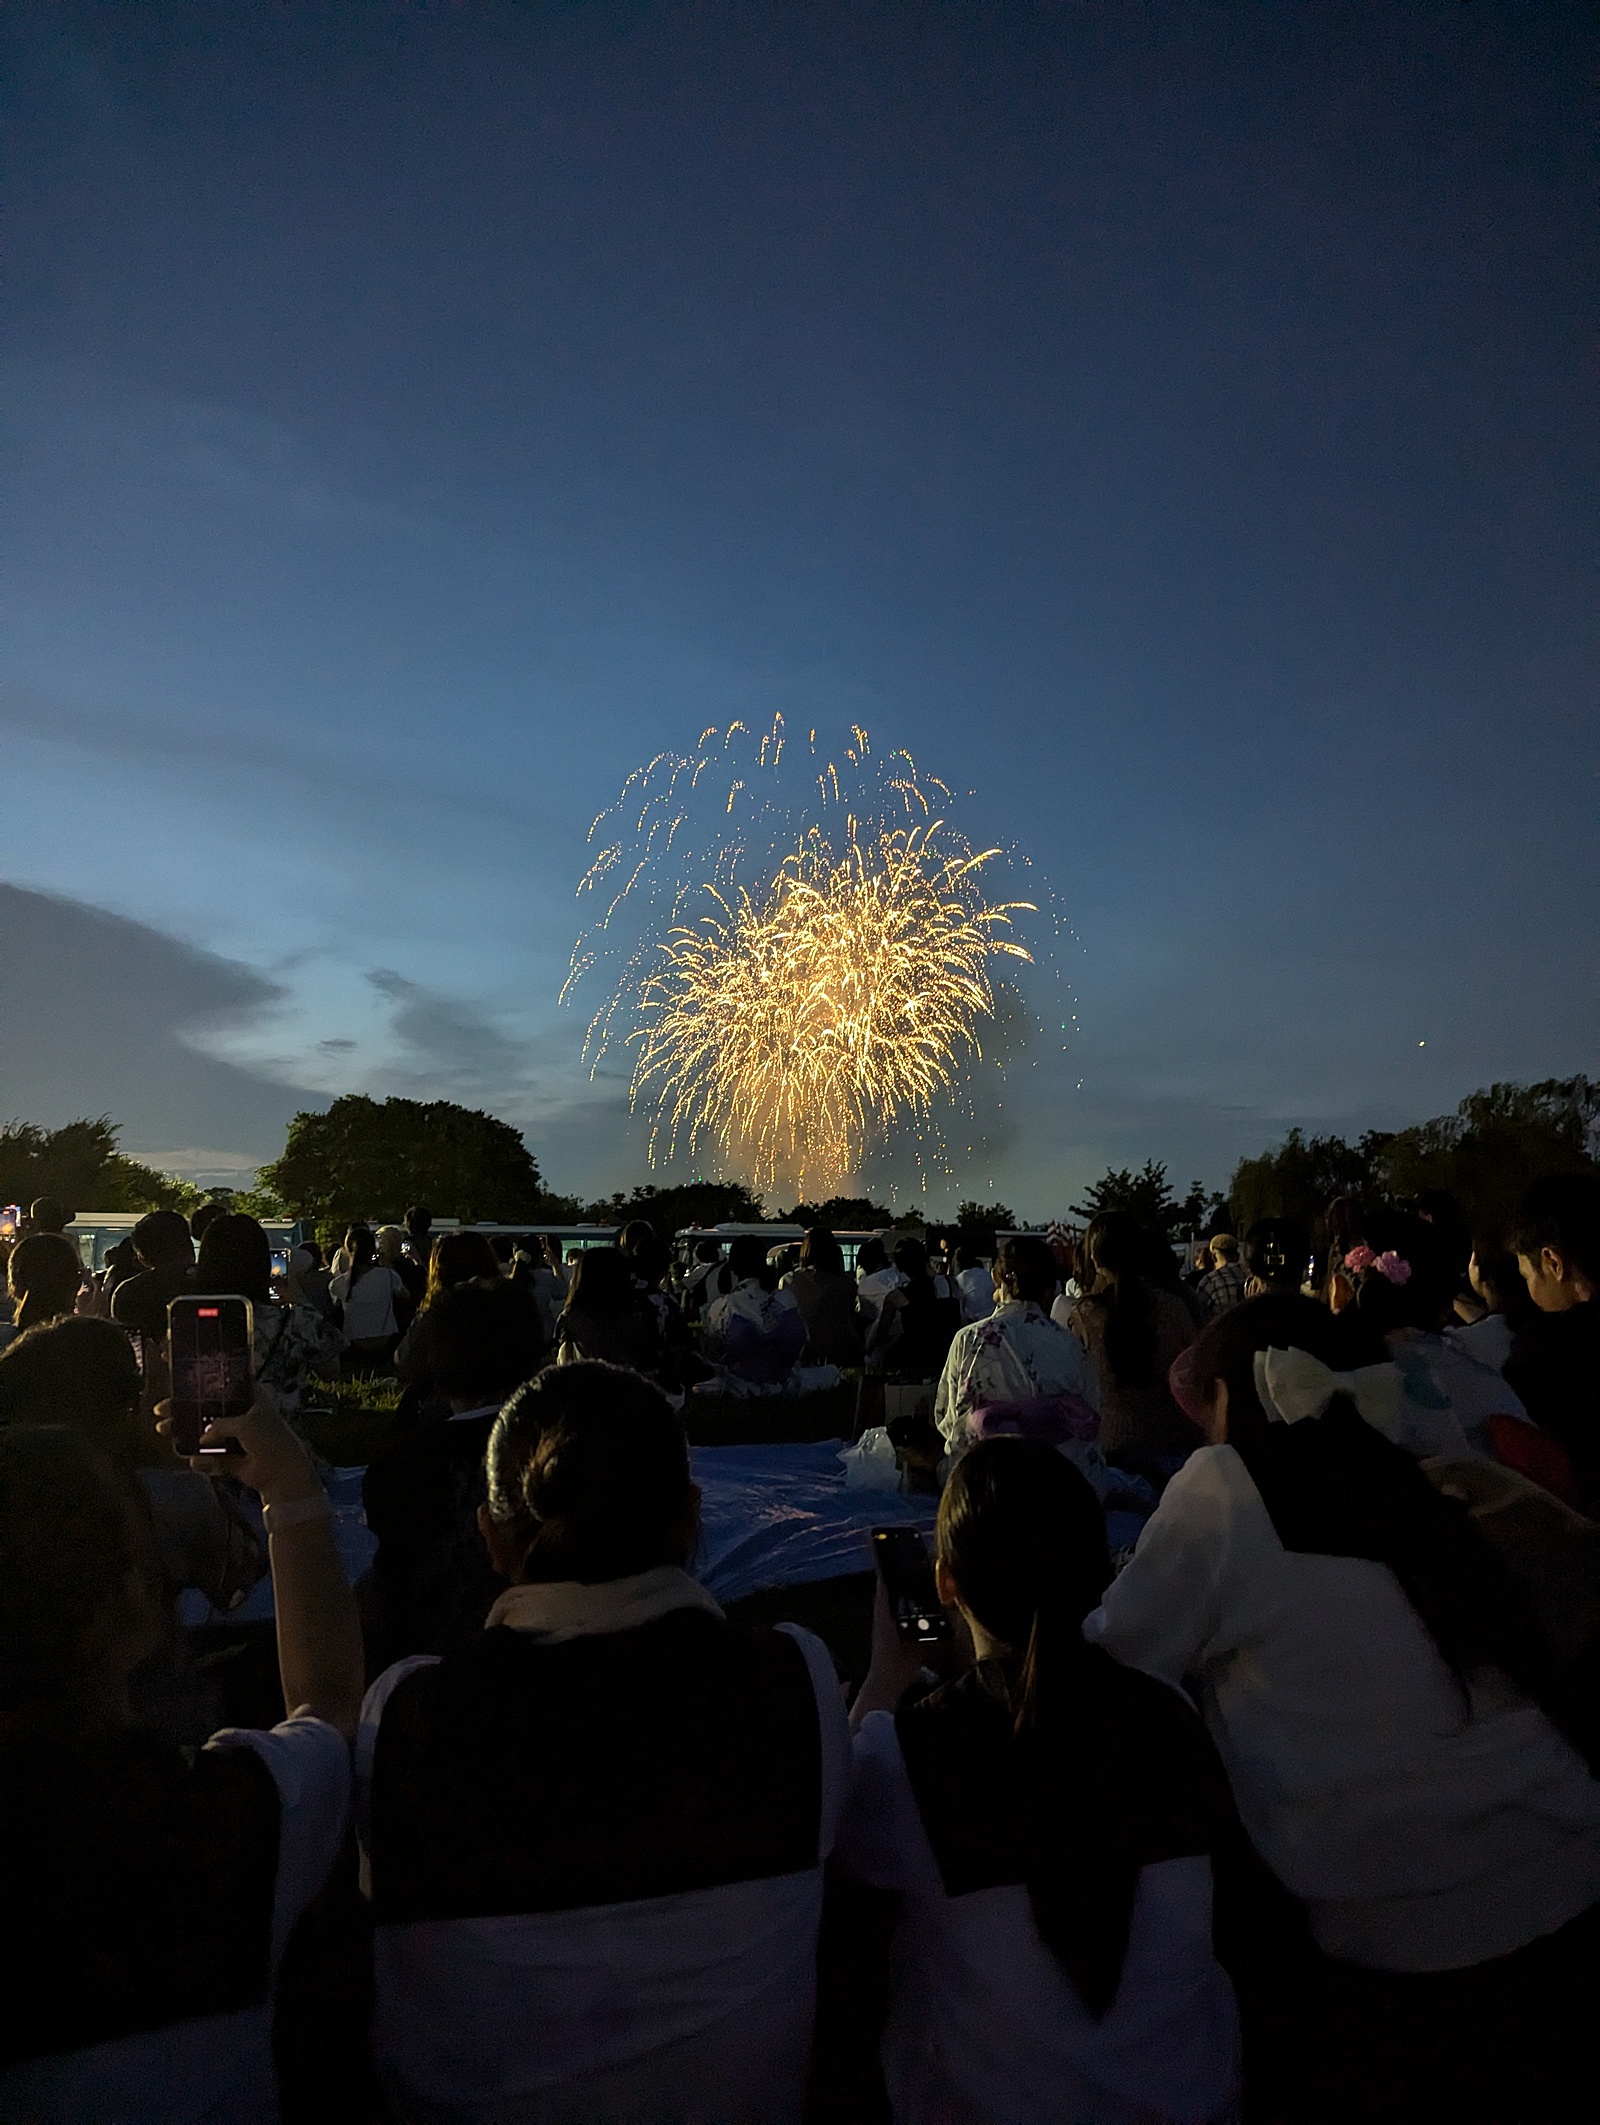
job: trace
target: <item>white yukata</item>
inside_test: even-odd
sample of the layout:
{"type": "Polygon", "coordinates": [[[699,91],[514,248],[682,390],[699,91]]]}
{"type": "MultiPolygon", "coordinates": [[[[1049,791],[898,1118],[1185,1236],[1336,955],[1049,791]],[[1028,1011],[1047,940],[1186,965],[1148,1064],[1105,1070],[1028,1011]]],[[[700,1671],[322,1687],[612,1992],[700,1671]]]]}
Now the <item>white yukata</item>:
{"type": "Polygon", "coordinates": [[[1068,1391],[1098,1411],[1100,1404],[1099,1388],[1089,1354],[1071,1331],[1057,1324],[1033,1301],[1006,1301],[986,1319],[961,1328],[954,1337],[937,1392],[934,1417],[950,1449],[961,1450],[970,1442],[972,1414],[985,1404],[1000,1401],[1026,1401],[1068,1391]]]}

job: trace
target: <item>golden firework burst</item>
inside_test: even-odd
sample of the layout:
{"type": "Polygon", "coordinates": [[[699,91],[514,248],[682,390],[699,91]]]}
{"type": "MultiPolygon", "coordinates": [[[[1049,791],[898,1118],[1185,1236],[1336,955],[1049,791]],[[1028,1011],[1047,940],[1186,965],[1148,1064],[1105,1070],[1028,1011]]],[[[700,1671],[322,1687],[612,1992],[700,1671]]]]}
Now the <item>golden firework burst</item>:
{"type": "Polygon", "coordinates": [[[939,820],[861,837],[852,818],[839,855],[821,831],[812,827],[762,891],[710,892],[716,911],[671,931],[640,988],[631,1097],[655,1113],[650,1154],[711,1143],[761,1191],[787,1184],[823,1196],[857,1173],[869,1143],[902,1116],[923,1117],[981,1050],[981,1028],[996,1010],[991,962],[1000,955],[1031,962],[1031,953],[1005,933],[1030,902],[988,902],[981,873],[1001,851],[974,851],[939,820]]]}

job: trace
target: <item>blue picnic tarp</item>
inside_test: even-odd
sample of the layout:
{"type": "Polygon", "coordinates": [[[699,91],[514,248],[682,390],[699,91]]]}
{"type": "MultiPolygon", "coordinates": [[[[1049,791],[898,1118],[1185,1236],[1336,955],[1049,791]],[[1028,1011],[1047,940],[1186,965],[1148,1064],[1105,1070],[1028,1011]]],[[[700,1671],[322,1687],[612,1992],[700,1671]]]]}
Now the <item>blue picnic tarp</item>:
{"type": "MultiPolygon", "coordinates": [[[[693,1475],[702,1492],[702,1537],[695,1573],[718,1601],[729,1602],[765,1589],[806,1583],[871,1569],[870,1531],[876,1525],[906,1525],[932,1532],[937,1501],[928,1495],[846,1488],[841,1460],[845,1441],[692,1448],[693,1475]]],[[[369,1567],[376,1545],[362,1518],[361,1468],[331,1470],[328,1485],[338,1549],[353,1583],[369,1567]]],[[[262,1579],[239,1608],[224,1616],[196,1593],[183,1596],[183,1622],[190,1624],[265,1621],[274,1614],[270,1579],[262,1579]]],[[[1113,1551],[1134,1540],[1141,1517],[1113,1511],[1108,1517],[1113,1551]]]]}

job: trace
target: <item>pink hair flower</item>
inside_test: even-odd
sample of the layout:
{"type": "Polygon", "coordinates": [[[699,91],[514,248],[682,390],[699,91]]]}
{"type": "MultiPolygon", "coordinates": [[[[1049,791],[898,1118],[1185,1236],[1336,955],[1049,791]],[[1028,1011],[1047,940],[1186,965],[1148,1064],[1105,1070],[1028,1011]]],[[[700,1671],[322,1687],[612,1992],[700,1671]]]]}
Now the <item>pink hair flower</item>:
{"type": "Polygon", "coordinates": [[[1374,1258],[1373,1265],[1392,1285],[1404,1285],[1412,1275],[1412,1265],[1394,1250],[1387,1250],[1374,1258]]]}
{"type": "Polygon", "coordinates": [[[1350,1250],[1344,1257],[1344,1267],[1353,1275],[1359,1275],[1374,1264],[1378,1259],[1373,1250],[1363,1243],[1350,1250]]]}

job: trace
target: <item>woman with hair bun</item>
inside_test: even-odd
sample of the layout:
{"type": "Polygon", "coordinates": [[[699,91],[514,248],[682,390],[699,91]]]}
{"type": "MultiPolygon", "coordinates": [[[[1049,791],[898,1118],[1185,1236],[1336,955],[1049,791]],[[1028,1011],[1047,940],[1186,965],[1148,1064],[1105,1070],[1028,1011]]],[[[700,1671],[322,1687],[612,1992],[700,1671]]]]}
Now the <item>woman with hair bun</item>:
{"type": "Polygon", "coordinates": [[[1231,1985],[1212,1954],[1212,1859],[1234,1822],[1226,1781],[1201,1722],[1179,1692],[1121,1665],[1085,1641],[1081,1626],[1111,1576],[1102,1512],[1086,1479],[1048,1444],[1004,1437],[982,1440],[956,1464],[939,1505],[937,1544],[938,1595],[967,1622],[978,1663],[955,1681],[929,1691],[915,1655],[900,1642],[880,1588],[870,1672],[854,1707],[856,1770],[839,1856],[853,1876],[901,1897],[882,2059],[895,2125],[1052,2125],[1088,2118],[1100,2125],[1197,2125],[1235,2115],[1238,2034],[1231,1985]]]}
{"type": "Polygon", "coordinates": [[[510,1399],[490,1434],[480,1528],[505,1588],[470,1646],[391,1667],[369,1691],[357,1756],[376,1937],[375,2055],[400,2116],[470,2125],[604,2119],[622,2125],[799,2125],[810,2049],[821,1882],[849,1772],[849,1740],[831,1657],[806,1631],[736,1629],[687,1569],[698,1542],[698,1500],[683,1430],[662,1392],[631,1370],[586,1360],[548,1369],[510,1399]]]}

